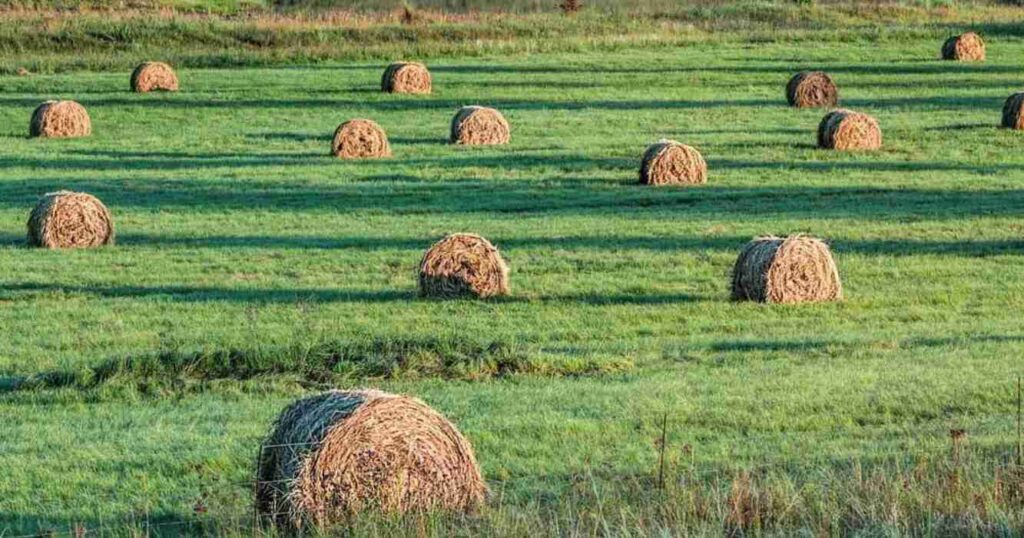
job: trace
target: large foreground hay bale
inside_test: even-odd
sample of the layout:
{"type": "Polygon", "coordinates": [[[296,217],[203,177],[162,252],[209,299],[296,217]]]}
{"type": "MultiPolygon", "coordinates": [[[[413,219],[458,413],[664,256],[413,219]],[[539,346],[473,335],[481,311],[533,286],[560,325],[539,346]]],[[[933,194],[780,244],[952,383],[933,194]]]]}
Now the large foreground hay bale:
{"type": "Polygon", "coordinates": [[[36,108],[30,121],[29,133],[31,137],[79,137],[91,135],[91,120],[85,108],[80,104],[74,101],[64,100],[51,100],[43,103],[36,108]]]}
{"type": "Polygon", "coordinates": [[[476,234],[457,233],[448,235],[428,249],[420,263],[419,282],[420,295],[429,297],[448,298],[471,296],[485,298],[507,294],[509,290],[508,268],[497,248],[486,239],[476,234]]]}
{"type": "Polygon", "coordinates": [[[869,115],[848,110],[841,109],[828,113],[818,126],[818,146],[825,149],[846,150],[872,150],[880,148],[882,143],[882,134],[877,120],[869,115]]]}
{"type": "Polygon", "coordinates": [[[838,90],[832,79],[826,73],[818,71],[799,72],[791,78],[786,88],[786,95],[788,103],[795,107],[833,107],[837,105],[839,100],[838,90]]]}
{"type": "Polygon", "coordinates": [[[507,144],[510,140],[510,126],[506,120],[500,112],[492,108],[477,106],[469,106],[461,108],[452,120],[450,134],[450,142],[454,144],[475,145],[490,145],[507,144]]]}
{"type": "Polygon", "coordinates": [[[130,83],[133,92],[144,93],[157,90],[168,91],[177,91],[179,88],[179,81],[174,71],[168,64],[160,62],[145,62],[136,67],[131,76],[130,83]]]}
{"type": "Polygon", "coordinates": [[[1002,113],[1002,126],[1007,128],[1019,130],[1024,128],[1024,92],[1013,93],[1005,102],[1002,113]]]}
{"type": "Polygon", "coordinates": [[[432,82],[430,73],[424,64],[413,62],[397,62],[391,64],[385,71],[382,78],[382,91],[391,93],[430,94],[432,90],[432,82]]]}
{"type": "Polygon", "coordinates": [[[746,300],[775,303],[792,303],[837,300],[842,298],[842,288],[838,271],[829,248],[824,242],[810,236],[796,235],[783,239],[771,236],[757,238],[746,245],[738,257],[733,270],[732,293],[733,300],[746,300]]]}
{"type": "Polygon", "coordinates": [[[340,522],[361,511],[374,510],[395,514],[425,510],[471,512],[485,500],[486,488],[470,444],[450,422],[419,400],[372,390],[359,391],[331,391],[297,401],[280,414],[258,457],[256,500],[257,510],[266,518],[283,526],[298,527],[309,525],[324,526],[340,522]]]}
{"type": "Polygon", "coordinates": [[[944,42],[942,49],[942,58],[946,60],[969,61],[984,61],[986,58],[986,52],[984,40],[977,34],[973,32],[968,32],[957,36],[951,37],[944,42]]]}
{"type": "Polygon", "coordinates": [[[391,150],[386,133],[376,122],[366,119],[353,119],[342,124],[336,129],[332,143],[332,153],[339,158],[347,159],[368,158],[382,158],[391,156],[391,150]]]}
{"type": "Polygon", "coordinates": [[[640,183],[647,185],[689,184],[699,184],[707,182],[707,165],[699,151],[692,147],[672,140],[664,139],[648,147],[643,157],[640,170],[640,183]]]}
{"type": "Polygon", "coordinates": [[[84,248],[112,244],[114,240],[114,226],[111,214],[102,202],[90,194],[67,191],[59,191],[44,195],[31,212],[27,224],[28,235],[27,240],[30,245],[49,248],[84,248]]]}

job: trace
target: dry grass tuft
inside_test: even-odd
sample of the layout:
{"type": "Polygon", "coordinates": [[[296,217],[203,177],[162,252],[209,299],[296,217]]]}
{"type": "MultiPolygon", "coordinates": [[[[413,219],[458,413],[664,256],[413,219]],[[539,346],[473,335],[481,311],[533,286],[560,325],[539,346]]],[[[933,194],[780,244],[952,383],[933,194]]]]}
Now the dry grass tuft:
{"type": "Polygon", "coordinates": [[[168,64],[160,62],[145,62],[136,67],[131,76],[130,83],[132,91],[138,93],[146,93],[152,91],[177,91],[179,88],[179,81],[174,71],[168,64]]]}
{"type": "Polygon", "coordinates": [[[385,71],[382,78],[382,91],[392,93],[421,94],[430,94],[432,90],[432,82],[430,73],[424,64],[412,62],[397,62],[391,64],[385,71]]]}
{"type": "Polygon", "coordinates": [[[646,150],[642,160],[640,171],[640,183],[647,185],[690,184],[701,184],[707,182],[707,164],[699,151],[692,147],[672,140],[664,139],[652,145],[646,150]]]}
{"type": "Polygon", "coordinates": [[[510,142],[510,126],[501,113],[495,109],[478,106],[467,106],[459,110],[452,121],[450,133],[450,142],[454,144],[473,145],[491,145],[506,144],[510,142]]]}
{"type": "Polygon", "coordinates": [[[29,245],[48,248],[85,248],[113,244],[114,240],[114,228],[111,213],[100,200],[89,194],[66,191],[45,194],[32,211],[27,223],[28,234],[27,239],[29,245]]]}
{"type": "Polygon", "coordinates": [[[459,233],[448,235],[428,249],[420,263],[419,282],[421,296],[441,298],[453,298],[470,296],[485,298],[503,295],[509,293],[508,268],[497,248],[486,239],[476,234],[459,233]]]}
{"type": "Polygon", "coordinates": [[[825,149],[844,150],[875,150],[880,148],[882,144],[882,134],[877,120],[869,115],[842,109],[828,113],[821,121],[818,128],[818,146],[825,149]]]}
{"type": "Polygon", "coordinates": [[[34,137],[79,137],[91,135],[91,120],[85,108],[75,101],[47,101],[36,108],[30,121],[29,136],[34,137]]]}
{"type": "Polygon", "coordinates": [[[783,239],[771,236],[756,238],[744,247],[734,266],[732,286],[732,299],[774,303],[792,303],[842,300],[842,288],[838,270],[829,248],[824,242],[810,236],[796,235],[783,239]]]}
{"type": "Polygon", "coordinates": [[[818,71],[798,73],[791,78],[786,88],[786,95],[788,103],[795,107],[833,107],[837,106],[839,99],[838,89],[832,79],[826,73],[818,71]]]}
{"type": "Polygon", "coordinates": [[[391,150],[386,133],[376,122],[366,119],[353,119],[342,124],[336,130],[332,142],[332,154],[343,159],[376,158],[391,157],[391,150]]]}
{"type": "Polygon", "coordinates": [[[968,61],[984,61],[986,58],[986,50],[984,40],[977,34],[973,32],[969,32],[956,36],[951,37],[944,42],[941,53],[944,60],[968,61]]]}

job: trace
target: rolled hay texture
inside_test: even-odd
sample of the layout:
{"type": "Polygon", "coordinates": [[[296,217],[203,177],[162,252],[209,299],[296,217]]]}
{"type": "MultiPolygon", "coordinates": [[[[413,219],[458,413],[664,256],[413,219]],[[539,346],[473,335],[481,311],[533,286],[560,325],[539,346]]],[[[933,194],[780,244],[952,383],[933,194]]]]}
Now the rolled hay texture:
{"type": "Polygon", "coordinates": [[[647,185],[690,184],[701,184],[707,182],[707,164],[699,151],[692,147],[672,140],[664,139],[648,147],[643,156],[640,171],[640,183],[647,185]]]}
{"type": "Polygon", "coordinates": [[[819,239],[802,235],[795,235],[784,239],[772,236],[760,237],[753,240],[744,247],[734,266],[732,286],[732,299],[772,303],[792,303],[842,300],[842,288],[838,270],[828,246],[819,239]]]}
{"type": "Polygon", "coordinates": [[[392,93],[423,94],[430,94],[432,90],[432,81],[430,73],[424,64],[413,62],[397,62],[391,64],[385,71],[382,78],[382,91],[392,93]]]}
{"type": "Polygon", "coordinates": [[[27,237],[28,245],[49,248],[85,248],[113,244],[115,235],[112,215],[101,201],[90,194],[67,191],[60,191],[44,195],[31,212],[27,224],[28,233],[27,237]]]}
{"type": "Polygon", "coordinates": [[[483,298],[505,295],[509,292],[508,267],[496,247],[486,239],[476,234],[458,233],[448,235],[427,250],[420,264],[419,287],[421,296],[440,298],[452,298],[472,296],[483,298]]]}
{"type": "Polygon", "coordinates": [[[827,114],[821,121],[818,128],[818,146],[821,148],[839,150],[872,150],[879,149],[882,144],[882,134],[877,120],[869,115],[848,110],[840,109],[827,114]]]}
{"type": "Polygon", "coordinates": [[[1002,126],[1007,128],[1019,130],[1024,129],[1024,99],[1024,92],[1013,93],[1005,102],[1002,113],[1002,126]]]}
{"type": "Polygon", "coordinates": [[[495,109],[478,106],[467,106],[459,110],[452,121],[450,135],[450,142],[454,144],[475,145],[491,145],[506,144],[510,142],[510,126],[502,114],[495,109]]]}
{"type": "Polygon", "coordinates": [[[944,42],[942,49],[942,58],[946,60],[969,61],[984,61],[986,58],[986,52],[984,40],[977,34],[973,32],[968,32],[957,36],[951,37],[944,42]]]}
{"type": "Polygon", "coordinates": [[[157,90],[166,91],[177,91],[179,88],[179,81],[174,71],[168,64],[160,62],[145,62],[136,67],[131,76],[130,83],[133,92],[144,93],[157,90]]]}
{"type": "Polygon", "coordinates": [[[91,135],[91,120],[85,108],[80,104],[74,101],[64,100],[45,101],[34,110],[30,123],[29,132],[31,137],[81,137],[91,135]]]}
{"type": "Polygon", "coordinates": [[[834,107],[838,104],[839,98],[838,89],[832,79],[826,73],[818,71],[799,72],[791,78],[786,88],[786,95],[788,103],[795,107],[834,107]]]}
{"type": "Polygon", "coordinates": [[[324,526],[340,522],[362,511],[373,510],[394,514],[426,510],[471,512],[484,502],[487,490],[471,446],[454,425],[420,400],[373,390],[347,391],[335,390],[299,400],[280,413],[260,452],[257,471],[256,508],[264,517],[285,527],[324,526]]]}
{"type": "Polygon", "coordinates": [[[332,143],[332,153],[337,157],[344,159],[375,158],[391,157],[391,150],[386,133],[376,122],[366,119],[353,119],[342,124],[336,129],[332,143]]]}

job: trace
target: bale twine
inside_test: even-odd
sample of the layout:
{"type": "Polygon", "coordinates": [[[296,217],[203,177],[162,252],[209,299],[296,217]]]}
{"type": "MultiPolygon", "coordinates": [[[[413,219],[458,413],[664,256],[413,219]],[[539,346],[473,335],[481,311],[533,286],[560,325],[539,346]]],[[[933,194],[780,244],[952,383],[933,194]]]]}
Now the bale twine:
{"type": "Polygon", "coordinates": [[[135,68],[131,76],[130,82],[132,91],[139,93],[145,93],[156,90],[169,91],[177,91],[179,88],[178,78],[173,70],[168,64],[160,62],[144,62],[135,68]]]}
{"type": "Polygon", "coordinates": [[[85,108],[75,101],[54,100],[42,103],[35,110],[30,121],[29,133],[31,137],[78,137],[91,135],[91,120],[85,108]]]}
{"type": "Polygon", "coordinates": [[[818,71],[799,72],[791,78],[786,88],[786,95],[788,103],[795,107],[833,107],[837,105],[839,99],[838,90],[834,82],[826,73],[818,71]]]}
{"type": "Polygon", "coordinates": [[[796,235],[783,239],[771,236],[756,238],[744,247],[734,266],[732,286],[732,299],[776,303],[793,303],[838,300],[842,298],[842,288],[838,271],[829,248],[823,241],[808,236],[796,235]]]}
{"type": "Polygon", "coordinates": [[[491,145],[506,144],[510,142],[510,126],[501,113],[494,109],[480,106],[468,106],[461,108],[452,120],[450,136],[450,142],[454,144],[475,145],[491,145]]]}
{"type": "Polygon", "coordinates": [[[841,109],[828,113],[818,126],[818,144],[820,148],[840,150],[869,150],[880,149],[882,142],[882,134],[877,120],[869,115],[848,110],[841,109]]]}
{"type": "Polygon", "coordinates": [[[951,37],[944,42],[942,49],[942,58],[946,60],[969,61],[984,61],[986,57],[985,44],[983,39],[977,34],[973,32],[968,32],[957,36],[951,37]]]}
{"type": "Polygon", "coordinates": [[[101,201],[90,194],[64,191],[45,194],[31,212],[27,224],[28,233],[27,237],[28,245],[49,248],[83,248],[114,244],[114,227],[111,213],[101,201]]]}
{"type": "Polygon", "coordinates": [[[1007,128],[1019,130],[1024,128],[1024,114],[1022,114],[1024,107],[1024,92],[1018,92],[1010,96],[1004,103],[1002,114],[1002,126],[1007,128]]]}
{"type": "Polygon", "coordinates": [[[266,519],[286,527],[323,526],[338,523],[364,510],[375,510],[390,514],[402,514],[412,511],[440,510],[469,513],[483,503],[487,490],[470,444],[448,420],[419,400],[373,390],[353,391],[334,390],[296,401],[280,414],[261,449],[257,469],[256,508],[266,519]]]}
{"type": "Polygon", "coordinates": [[[432,82],[430,73],[424,64],[412,62],[397,62],[391,64],[385,71],[382,78],[382,91],[392,93],[423,94],[430,94],[432,90],[432,82]]]}
{"type": "Polygon", "coordinates": [[[423,297],[450,298],[472,296],[483,298],[504,295],[509,293],[508,268],[497,248],[486,239],[478,235],[465,233],[449,234],[427,250],[420,264],[419,283],[420,293],[423,297]]]}
{"type": "Polygon", "coordinates": [[[336,129],[332,143],[332,153],[337,157],[344,159],[371,158],[391,157],[391,150],[386,133],[376,122],[366,119],[353,119],[342,124],[336,129]]]}
{"type": "Polygon", "coordinates": [[[643,157],[640,170],[640,183],[647,185],[688,184],[701,184],[707,182],[707,165],[699,151],[692,147],[672,140],[664,139],[648,147],[643,157]]]}

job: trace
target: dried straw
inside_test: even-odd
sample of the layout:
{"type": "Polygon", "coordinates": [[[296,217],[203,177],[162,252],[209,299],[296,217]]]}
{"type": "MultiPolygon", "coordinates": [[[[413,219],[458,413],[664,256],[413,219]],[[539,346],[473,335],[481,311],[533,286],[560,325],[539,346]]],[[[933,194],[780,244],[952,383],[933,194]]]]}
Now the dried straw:
{"type": "Polygon", "coordinates": [[[29,245],[48,248],[85,248],[113,244],[114,240],[114,228],[111,214],[101,201],[89,194],[66,191],[45,194],[30,213],[27,225],[29,245]]]}
{"type": "Polygon", "coordinates": [[[414,94],[430,94],[432,90],[432,82],[430,73],[424,64],[412,62],[397,62],[391,64],[385,71],[382,78],[382,88],[383,92],[414,94]]]}
{"type": "Polygon", "coordinates": [[[342,159],[375,158],[391,157],[391,150],[386,133],[376,122],[366,119],[353,119],[340,125],[335,132],[332,143],[332,154],[342,159]]]}
{"type": "Polygon", "coordinates": [[[130,82],[132,91],[139,93],[144,93],[156,90],[169,91],[177,91],[179,88],[178,78],[173,70],[168,64],[160,62],[145,62],[136,67],[131,76],[130,82]]]}
{"type": "Polygon", "coordinates": [[[284,527],[325,526],[339,523],[367,509],[392,514],[433,510],[471,512],[484,502],[487,490],[470,444],[450,422],[419,400],[373,390],[351,391],[335,390],[296,401],[280,414],[259,455],[257,471],[256,507],[264,517],[284,527]]]}
{"type": "Polygon", "coordinates": [[[733,300],[746,300],[775,303],[793,303],[837,300],[842,299],[842,288],[838,271],[829,248],[824,242],[810,236],[796,235],[783,239],[771,236],[757,238],[746,245],[738,257],[733,270],[732,293],[733,300]]]}
{"type": "Polygon", "coordinates": [[[986,52],[984,40],[977,34],[973,32],[968,32],[957,36],[951,37],[944,42],[942,49],[942,58],[946,60],[969,61],[984,61],[986,58],[986,52]]]}
{"type": "Polygon", "coordinates": [[[699,151],[692,147],[672,140],[664,139],[648,147],[643,157],[640,170],[640,183],[647,185],[688,184],[701,184],[707,182],[707,165],[699,151]]]}
{"type": "Polygon", "coordinates": [[[838,90],[832,79],[826,73],[817,71],[801,72],[792,77],[786,87],[786,95],[789,105],[796,107],[833,107],[837,105],[839,100],[838,90]]]}
{"type": "Polygon", "coordinates": [[[476,234],[459,233],[448,235],[428,249],[420,264],[419,280],[420,294],[425,297],[450,298],[472,296],[483,298],[504,295],[509,293],[508,268],[497,248],[486,239],[476,234]]]}
{"type": "Polygon", "coordinates": [[[876,119],[868,115],[847,110],[839,109],[826,115],[819,124],[818,133],[818,146],[825,149],[846,150],[870,150],[879,149],[882,144],[882,137],[880,128],[876,119]]]}
{"type": "Polygon", "coordinates": [[[85,108],[75,101],[55,101],[46,101],[36,108],[30,121],[29,132],[30,137],[79,137],[91,135],[91,120],[85,108]]]}
{"type": "Polygon", "coordinates": [[[510,126],[502,114],[495,109],[477,106],[468,106],[461,108],[452,120],[450,134],[450,142],[455,144],[474,145],[488,145],[507,144],[510,140],[510,126]]]}
{"type": "Polygon", "coordinates": [[[1007,128],[1019,130],[1024,128],[1024,114],[1022,114],[1024,107],[1024,92],[1018,92],[1010,96],[1004,103],[1002,114],[1002,126],[1007,128]]]}

